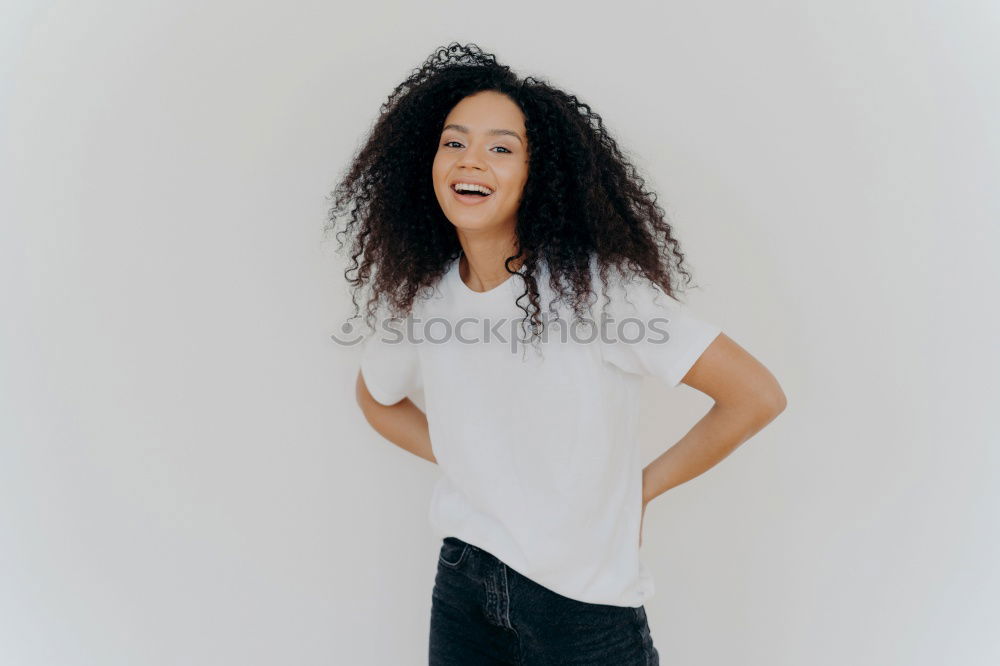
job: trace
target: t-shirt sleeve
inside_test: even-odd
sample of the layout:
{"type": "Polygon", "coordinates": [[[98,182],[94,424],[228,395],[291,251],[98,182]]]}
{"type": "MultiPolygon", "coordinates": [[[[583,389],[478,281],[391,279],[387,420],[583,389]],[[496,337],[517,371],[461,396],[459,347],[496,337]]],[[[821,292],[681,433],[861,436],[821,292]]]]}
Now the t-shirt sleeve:
{"type": "Polygon", "coordinates": [[[370,334],[363,344],[360,368],[368,390],[375,400],[384,405],[393,405],[423,387],[419,355],[417,346],[413,341],[407,340],[405,327],[393,326],[390,332],[379,326],[374,333],[370,334]]]}
{"type": "Polygon", "coordinates": [[[604,360],[626,372],[659,378],[670,387],[676,387],[707,348],[722,331],[720,326],[704,319],[694,311],[668,295],[657,285],[648,280],[637,278],[632,282],[617,281],[606,287],[610,300],[602,314],[601,308],[605,300],[598,287],[598,299],[595,312],[595,322],[599,324],[605,316],[604,332],[599,336],[604,360]]]}

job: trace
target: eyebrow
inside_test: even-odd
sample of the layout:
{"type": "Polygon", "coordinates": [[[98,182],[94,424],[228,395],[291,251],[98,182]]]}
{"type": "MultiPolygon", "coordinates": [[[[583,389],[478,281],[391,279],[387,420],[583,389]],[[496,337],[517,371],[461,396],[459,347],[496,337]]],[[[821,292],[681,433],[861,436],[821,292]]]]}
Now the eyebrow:
{"type": "MultiPolygon", "coordinates": [[[[524,143],[519,134],[513,130],[505,129],[493,129],[488,130],[487,134],[492,135],[507,135],[515,137],[519,142],[524,143]]],[[[447,130],[452,129],[456,131],[468,134],[469,130],[466,126],[455,124],[448,124],[442,129],[442,133],[447,130]]]]}

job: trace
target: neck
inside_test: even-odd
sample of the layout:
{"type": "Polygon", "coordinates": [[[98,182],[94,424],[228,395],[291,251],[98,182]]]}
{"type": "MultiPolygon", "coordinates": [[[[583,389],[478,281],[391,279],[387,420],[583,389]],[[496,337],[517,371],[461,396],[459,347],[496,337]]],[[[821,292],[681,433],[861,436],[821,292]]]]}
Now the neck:
{"type": "MultiPolygon", "coordinates": [[[[501,284],[511,277],[504,264],[505,259],[517,253],[516,245],[495,243],[485,244],[463,243],[459,267],[459,274],[468,287],[476,291],[487,291],[501,284]]],[[[511,261],[511,270],[517,271],[523,263],[523,257],[511,261]]]]}

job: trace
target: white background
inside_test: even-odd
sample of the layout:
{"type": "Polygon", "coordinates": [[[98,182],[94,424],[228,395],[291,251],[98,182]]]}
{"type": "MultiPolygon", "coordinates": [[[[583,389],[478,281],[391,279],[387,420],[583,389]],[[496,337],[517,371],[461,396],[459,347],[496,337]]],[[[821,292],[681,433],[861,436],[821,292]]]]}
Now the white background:
{"type": "MultiPolygon", "coordinates": [[[[328,336],[352,313],[341,258],[322,232],[329,193],[390,92],[440,44],[474,41],[522,74],[541,75],[593,105],[640,168],[673,220],[700,288],[688,292],[688,303],[770,367],[788,395],[788,410],[714,469],[654,500],[647,511],[642,552],[658,590],[646,607],[662,663],[674,666],[926,666],[1000,664],[1000,521],[998,396],[997,225],[1000,220],[999,4],[987,2],[868,1],[547,4],[116,1],[5,3],[0,33],[0,661],[15,666],[425,664],[431,592],[438,548],[425,519],[437,467],[390,444],[368,426],[353,401],[358,349],[335,346],[328,336]]],[[[711,404],[706,395],[652,384],[644,396],[644,463],[674,443],[711,404]]]]}

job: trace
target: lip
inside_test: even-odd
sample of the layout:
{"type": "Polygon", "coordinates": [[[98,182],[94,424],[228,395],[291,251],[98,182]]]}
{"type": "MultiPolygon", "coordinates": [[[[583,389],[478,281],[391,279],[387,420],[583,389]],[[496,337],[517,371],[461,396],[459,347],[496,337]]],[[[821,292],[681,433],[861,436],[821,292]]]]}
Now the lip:
{"type": "MultiPolygon", "coordinates": [[[[464,205],[473,206],[482,204],[488,201],[494,195],[484,196],[469,194],[459,194],[449,185],[449,190],[453,198],[464,205]]],[[[459,181],[462,182],[471,182],[469,181],[459,181]]]]}

